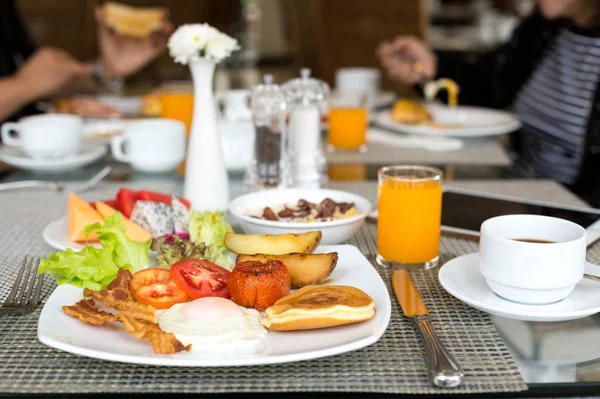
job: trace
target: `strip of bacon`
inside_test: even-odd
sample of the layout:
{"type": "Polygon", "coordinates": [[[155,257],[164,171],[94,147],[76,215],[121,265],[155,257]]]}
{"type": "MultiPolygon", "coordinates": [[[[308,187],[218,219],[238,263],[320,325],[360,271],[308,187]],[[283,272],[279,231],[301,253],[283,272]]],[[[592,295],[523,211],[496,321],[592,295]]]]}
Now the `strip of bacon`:
{"type": "Polygon", "coordinates": [[[63,311],[68,315],[77,318],[83,322],[95,325],[102,325],[111,322],[119,321],[116,315],[100,310],[93,299],[83,299],[71,306],[62,306],[63,311]]]}
{"type": "Polygon", "coordinates": [[[140,339],[147,339],[152,345],[154,352],[158,354],[171,354],[182,351],[187,351],[191,350],[191,345],[184,346],[172,333],[162,331],[156,321],[156,309],[149,305],[134,301],[129,286],[132,276],[130,272],[124,269],[120,269],[116,278],[104,290],[94,291],[84,288],[84,297],[92,297],[82,299],[74,305],[62,307],[66,314],[89,324],[100,325],[110,322],[123,322],[126,331],[140,339]],[[116,315],[98,309],[94,298],[106,306],[116,310],[116,315]]]}

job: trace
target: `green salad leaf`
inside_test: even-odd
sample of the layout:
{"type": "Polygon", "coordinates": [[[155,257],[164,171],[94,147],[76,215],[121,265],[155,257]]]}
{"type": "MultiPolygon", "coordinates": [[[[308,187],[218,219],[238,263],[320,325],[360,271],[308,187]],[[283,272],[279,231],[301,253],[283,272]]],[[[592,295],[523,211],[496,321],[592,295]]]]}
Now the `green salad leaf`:
{"type": "Polygon", "coordinates": [[[131,240],[125,235],[125,227],[122,221],[122,215],[119,211],[105,218],[104,225],[97,223],[87,226],[83,232],[87,235],[95,230],[101,244],[104,248],[106,243],[110,243],[114,244],[114,252],[115,263],[121,268],[128,264],[131,265],[132,274],[149,266],[148,253],[152,240],[144,242],[139,242],[131,240]]]}
{"type": "Polygon", "coordinates": [[[105,288],[117,275],[119,269],[124,268],[133,272],[149,267],[148,250],[152,241],[138,242],[131,240],[125,236],[125,227],[122,222],[122,215],[118,212],[104,219],[104,225],[97,223],[86,227],[84,232],[87,234],[96,229],[102,248],[96,248],[88,245],[78,252],[68,249],[50,254],[49,258],[41,260],[38,270],[38,274],[49,273],[60,284],[69,283],[76,286],[97,290],[105,288]]]}
{"type": "Polygon", "coordinates": [[[218,211],[214,212],[191,212],[189,227],[191,241],[197,244],[203,244],[207,247],[204,252],[204,257],[212,262],[229,270],[233,269],[234,263],[225,244],[225,235],[229,232],[233,231],[231,225],[225,222],[225,214],[218,211]]]}

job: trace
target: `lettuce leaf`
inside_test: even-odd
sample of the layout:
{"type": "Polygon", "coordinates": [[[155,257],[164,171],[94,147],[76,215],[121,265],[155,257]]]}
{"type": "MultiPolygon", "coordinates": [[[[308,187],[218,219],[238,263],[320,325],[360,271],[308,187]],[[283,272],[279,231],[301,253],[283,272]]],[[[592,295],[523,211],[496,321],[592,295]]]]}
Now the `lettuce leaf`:
{"type": "Polygon", "coordinates": [[[213,212],[204,211],[206,212],[191,212],[189,229],[191,241],[197,244],[203,244],[207,247],[204,252],[205,259],[217,264],[229,270],[233,268],[234,262],[228,254],[228,250],[225,245],[225,235],[229,232],[233,231],[231,225],[225,222],[225,214],[217,211],[213,212]]]}
{"type": "Polygon", "coordinates": [[[125,227],[122,221],[122,215],[119,211],[104,219],[104,225],[97,223],[86,226],[84,232],[86,235],[95,230],[101,244],[104,248],[108,244],[114,244],[113,254],[115,263],[120,267],[129,264],[133,273],[146,268],[149,266],[148,253],[152,240],[144,242],[137,242],[129,239],[125,234],[125,227]]]}
{"type": "Polygon", "coordinates": [[[125,227],[122,222],[122,215],[118,212],[104,219],[105,225],[97,223],[86,227],[85,232],[87,234],[96,229],[102,248],[96,248],[88,245],[78,252],[68,249],[50,254],[47,259],[42,259],[38,268],[38,274],[49,273],[60,284],[69,283],[76,286],[97,290],[105,288],[117,275],[119,269],[124,268],[134,272],[148,267],[148,251],[151,241],[143,242],[137,242],[129,239],[124,235],[125,227]]]}

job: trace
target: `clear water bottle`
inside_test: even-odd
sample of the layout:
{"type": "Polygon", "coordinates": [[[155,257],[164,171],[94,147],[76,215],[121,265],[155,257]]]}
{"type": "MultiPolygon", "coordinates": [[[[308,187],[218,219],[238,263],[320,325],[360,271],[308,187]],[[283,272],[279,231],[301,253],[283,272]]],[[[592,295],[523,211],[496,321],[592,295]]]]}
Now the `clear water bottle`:
{"type": "Polygon", "coordinates": [[[286,104],[284,94],[278,85],[274,84],[272,75],[265,75],[263,84],[257,85],[250,90],[250,106],[255,132],[254,157],[245,174],[244,183],[246,192],[285,187],[290,185],[290,176],[286,149],[287,145],[285,120],[286,104]]]}

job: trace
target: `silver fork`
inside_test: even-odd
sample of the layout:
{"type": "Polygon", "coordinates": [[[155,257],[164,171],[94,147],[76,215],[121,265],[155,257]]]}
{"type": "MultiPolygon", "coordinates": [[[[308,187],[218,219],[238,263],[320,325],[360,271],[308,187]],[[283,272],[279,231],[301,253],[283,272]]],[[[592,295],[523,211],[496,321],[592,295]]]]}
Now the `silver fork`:
{"type": "Polygon", "coordinates": [[[39,258],[35,258],[27,256],[23,260],[23,262],[12,288],[4,303],[0,307],[0,317],[10,312],[28,313],[34,310],[39,303],[43,282],[43,275],[37,275],[37,268],[39,264],[39,258]]]}
{"type": "MultiPolygon", "coordinates": [[[[54,181],[48,181],[29,180],[25,181],[18,181],[14,182],[0,183],[0,191],[4,191],[17,189],[36,188],[47,188],[54,191],[59,192],[63,191],[66,187],[62,184],[54,181]]],[[[82,193],[94,186],[111,173],[111,166],[107,166],[101,170],[101,171],[79,186],[74,188],[73,191],[77,193],[82,193]]]]}

